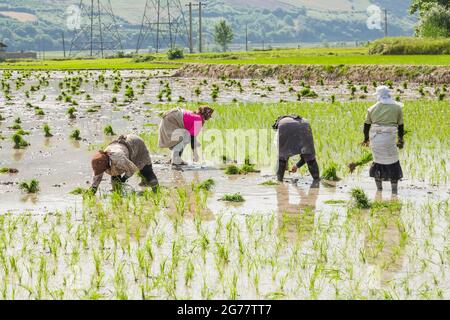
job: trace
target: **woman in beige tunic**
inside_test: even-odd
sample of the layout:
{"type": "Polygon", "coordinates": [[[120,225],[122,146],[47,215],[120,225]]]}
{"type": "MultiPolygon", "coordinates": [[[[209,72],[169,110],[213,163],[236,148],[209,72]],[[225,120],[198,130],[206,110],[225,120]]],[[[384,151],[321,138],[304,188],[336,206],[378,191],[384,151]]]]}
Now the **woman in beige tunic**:
{"type": "Polygon", "coordinates": [[[403,146],[404,127],[402,106],[398,103],[392,100],[390,91],[387,86],[379,86],[376,91],[377,103],[368,109],[364,126],[364,145],[370,145],[373,155],[374,161],[370,169],[370,176],[374,178],[378,191],[382,191],[382,181],[391,181],[392,193],[397,195],[398,189],[398,182],[403,176],[402,169],[400,165],[397,147],[401,149],[403,146]],[[398,133],[398,143],[396,143],[396,136],[398,133]]]}
{"type": "Polygon", "coordinates": [[[149,152],[143,140],[139,137],[133,134],[129,134],[125,136],[123,135],[113,142],[103,151],[98,151],[93,157],[91,163],[94,174],[91,190],[95,193],[102,180],[103,176],[105,172],[111,176],[111,181],[113,185],[126,182],[136,171],[140,171],[143,178],[142,184],[150,186],[154,191],[158,184],[157,178],[153,170],[149,152]]]}

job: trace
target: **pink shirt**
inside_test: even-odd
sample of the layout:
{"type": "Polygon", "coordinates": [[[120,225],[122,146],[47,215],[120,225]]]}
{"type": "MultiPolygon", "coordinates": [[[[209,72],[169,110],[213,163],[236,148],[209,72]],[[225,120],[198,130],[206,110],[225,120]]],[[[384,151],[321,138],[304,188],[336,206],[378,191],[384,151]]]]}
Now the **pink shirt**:
{"type": "Polygon", "coordinates": [[[202,116],[191,111],[185,110],[183,114],[183,120],[185,129],[189,132],[191,136],[197,136],[200,132],[202,128],[203,124],[202,116]]]}

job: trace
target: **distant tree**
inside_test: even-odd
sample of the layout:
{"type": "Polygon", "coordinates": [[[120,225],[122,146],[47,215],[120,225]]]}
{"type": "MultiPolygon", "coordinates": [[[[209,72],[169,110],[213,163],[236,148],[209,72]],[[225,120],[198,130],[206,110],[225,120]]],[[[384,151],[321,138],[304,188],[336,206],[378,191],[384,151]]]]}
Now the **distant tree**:
{"type": "Polygon", "coordinates": [[[450,37],[450,0],[413,0],[410,9],[410,14],[418,13],[419,17],[419,23],[416,27],[416,35],[427,37],[450,37]]]}
{"type": "Polygon", "coordinates": [[[435,5],[429,9],[426,13],[421,16],[420,21],[416,29],[416,33],[420,36],[425,37],[450,37],[450,10],[438,5],[435,5]]]}
{"type": "Polygon", "coordinates": [[[230,25],[229,26],[225,20],[221,20],[215,25],[214,30],[214,41],[222,47],[223,51],[226,51],[228,46],[232,41],[234,36],[233,31],[230,25]]]}
{"type": "Polygon", "coordinates": [[[450,1],[448,0],[413,0],[410,7],[410,14],[413,14],[417,12],[421,15],[425,13],[427,10],[431,9],[432,6],[437,5],[443,6],[446,9],[450,9],[450,1]]]}

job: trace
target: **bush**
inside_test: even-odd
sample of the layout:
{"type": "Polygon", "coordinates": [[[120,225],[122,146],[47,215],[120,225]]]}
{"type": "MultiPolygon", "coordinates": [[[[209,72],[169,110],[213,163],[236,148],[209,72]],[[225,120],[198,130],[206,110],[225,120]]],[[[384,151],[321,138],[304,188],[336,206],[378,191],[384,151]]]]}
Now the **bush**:
{"type": "Polygon", "coordinates": [[[416,31],[417,35],[424,37],[430,37],[434,38],[439,37],[444,37],[442,38],[450,37],[450,10],[438,5],[434,5],[421,16],[419,25],[417,26],[416,31]]]}
{"type": "Polygon", "coordinates": [[[392,55],[402,55],[425,54],[450,54],[450,38],[438,38],[434,39],[426,38],[402,37],[393,37],[389,38],[384,38],[376,40],[369,45],[369,54],[392,55]]]}
{"type": "Polygon", "coordinates": [[[175,48],[169,49],[167,53],[167,56],[169,60],[182,59],[184,58],[184,52],[182,48],[177,47],[175,48]]]}
{"type": "Polygon", "coordinates": [[[137,55],[133,57],[133,62],[138,63],[149,62],[154,60],[155,58],[154,56],[146,54],[147,55],[137,55]]]}

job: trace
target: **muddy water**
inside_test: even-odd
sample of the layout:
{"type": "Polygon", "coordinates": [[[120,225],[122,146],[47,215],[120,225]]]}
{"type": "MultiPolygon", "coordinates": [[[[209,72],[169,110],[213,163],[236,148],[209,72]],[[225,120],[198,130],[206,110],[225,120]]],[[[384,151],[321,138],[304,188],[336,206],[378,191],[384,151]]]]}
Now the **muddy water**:
{"type": "MultiPolygon", "coordinates": [[[[0,174],[0,211],[29,211],[42,212],[79,208],[81,204],[80,196],[69,195],[70,191],[77,187],[88,187],[91,176],[89,162],[92,152],[108,143],[112,139],[101,134],[105,125],[110,124],[117,133],[131,132],[138,133],[156,131],[155,127],[143,125],[159,123],[151,104],[159,102],[156,96],[162,86],[160,82],[170,81],[173,99],[181,95],[189,100],[211,100],[210,93],[213,81],[208,79],[171,78],[158,72],[136,71],[122,71],[123,79],[131,79],[135,85],[148,78],[148,82],[144,95],[135,94],[136,100],[131,103],[121,103],[124,99],[123,93],[113,94],[110,87],[94,86],[92,80],[81,87],[83,94],[77,97],[77,119],[69,120],[65,112],[69,105],[55,100],[61,91],[57,85],[68,74],[60,72],[50,72],[49,86],[43,87],[36,93],[30,91],[30,98],[26,98],[24,93],[37,83],[35,79],[40,72],[25,80],[25,86],[13,94],[10,102],[0,95],[0,113],[7,119],[0,122],[0,133],[7,139],[0,142],[0,167],[18,168],[19,174],[0,174]],[[16,131],[9,128],[16,117],[21,117],[23,129],[30,131],[30,135],[23,137],[32,145],[22,150],[14,150],[9,137],[16,131]],[[37,195],[25,195],[17,189],[19,182],[34,178],[39,179],[41,190],[37,195]],[[46,116],[36,116],[33,108],[25,107],[26,101],[43,109],[46,116]],[[44,123],[49,123],[54,137],[45,138],[41,128],[44,123]],[[80,129],[82,141],[73,141],[67,137],[76,128],[80,129]],[[202,92],[197,98],[192,91],[195,86],[200,86],[202,92]],[[101,105],[97,112],[87,112],[95,105],[101,105]],[[119,104],[110,103],[112,96],[117,96],[119,104]],[[90,94],[93,100],[85,100],[85,92],[90,94]],[[198,85],[203,80],[207,80],[207,85],[198,85]],[[42,95],[46,95],[46,101],[41,101],[42,95]]],[[[230,212],[244,214],[255,212],[297,212],[303,208],[323,209],[340,207],[325,204],[327,200],[347,200],[350,187],[360,186],[367,190],[371,198],[380,197],[366,171],[360,176],[352,177],[336,184],[324,184],[318,189],[309,189],[310,178],[297,176],[298,184],[288,183],[276,186],[264,186],[259,184],[274,177],[271,169],[264,169],[262,173],[227,178],[219,169],[199,170],[193,167],[181,173],[170,170],[163,155],[153,155],[157,174],[163,185],[170,186],[213,177],[217,182],[214,191],[207,204],[213,212],[230,212]],[[246,201],[239,204],[231,204],[219,200],[224,194],[240,192],[246,201]]],[[[222,85],[218,102],[230,102],[234,97],[241,101],[263,101],[296,100],[296,96],[287,89],[291,86],[296,87],[300,83],[279,84],[277,80],[270,80],[253,82],[247,79],[241,81],[244,89],[241,94],[236,86],[228,87],[222,85]],[[273,87],[268,95],[267,87],[273,87]],[[267,97],[260,96],[267,93],[267,97]]],[[[440,198],[448,196],[448,190],[440,190],[408,181],[402,181],[399,198],[424,201],[431,198],[440,198]]],[[[346,85],[312,86],[321,98],[334,93],[342,97],[349,96],[346,85]]],[[[404,95],[415,98],[418,94],[414,85],[404,91],[404,95]]],[[[99,72],[92,72],[88,74],[91,80],[97,79],[99,72]]],[[[106,192],[110,190],[109,182],[104,182],[102,188],[106,192]]],[[[138,178],[134,178],[129,183],[137,189],[138,178]]],[[[112,72],[108,71],[105,76],[109,85],[112,72]]],[[[389,185],[383,197],[390,199],[389,185]]],[[[19,75],[14,74],[13,79],[19,75]]]]}

